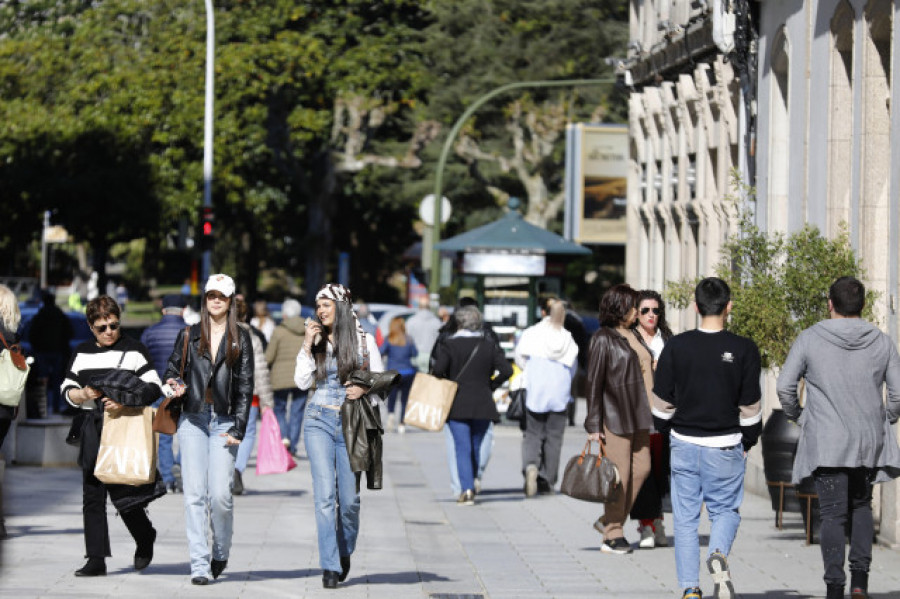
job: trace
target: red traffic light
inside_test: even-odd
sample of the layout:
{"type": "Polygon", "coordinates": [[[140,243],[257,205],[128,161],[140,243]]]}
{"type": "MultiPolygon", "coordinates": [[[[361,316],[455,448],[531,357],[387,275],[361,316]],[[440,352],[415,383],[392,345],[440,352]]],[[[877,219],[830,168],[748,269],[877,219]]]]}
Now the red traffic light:
{"type": "Polygon", "coordinates": [[[212,222],[207,221],[203,223],[202,232],[203,236],[211,236],[213,232],[212,226],[212,222]]]}

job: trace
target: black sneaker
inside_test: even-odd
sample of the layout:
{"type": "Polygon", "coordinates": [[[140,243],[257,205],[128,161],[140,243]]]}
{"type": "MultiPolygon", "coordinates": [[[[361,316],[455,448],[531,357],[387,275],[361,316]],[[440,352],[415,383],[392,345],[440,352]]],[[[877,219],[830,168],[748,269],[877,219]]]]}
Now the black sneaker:
{"type": "Polygon", "coordinates": [[[718,551],[711,554],[707,561],[707,566],[715,584],[713,595],[716,599],[734,599],[735,595],[734,588],[731,579],[726,557],[718,551]]]}
{"type": "Polygon", "coordinates": [[[631,546],[624,537],[619,537],[611,540],[605,540],[601,546],[601,552],[613,554],[630,554],[633,550],[631,546]]]}

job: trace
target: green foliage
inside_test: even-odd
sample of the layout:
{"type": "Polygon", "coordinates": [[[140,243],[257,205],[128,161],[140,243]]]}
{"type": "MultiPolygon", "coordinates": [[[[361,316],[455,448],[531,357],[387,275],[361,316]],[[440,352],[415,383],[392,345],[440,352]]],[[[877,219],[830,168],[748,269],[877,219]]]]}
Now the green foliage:
{"type": "MultiPolygon", "coordinates": [[[[829,286],[840,276],[865,277],[860,262],[853,252],[846,227],[842,225],[839,233],[830,239],[823,236],[818,228],[808,225],[788,235],[763,231],[754,223],[753,213],[740,205],[740,198],[748,198],[754,204],[755,190],[741,182],[735,173],[732,181],[737,193],[728,198],[738,216],[737,230],[723,244],[719,263],[714,267],[715,274],[731,286],[733,307],[728,330],[755,340],[760,349],[763,367],[779,367],[784,361],[796,336],[804,329],[828,317],[827,294],[829,286]]],[[[665,296],[676,308],[687,308],[693,301],[694,290],[698,279],[667,282],[665,296]]],[[[868,290],[864,317],[873,318],[872,307],[877,297],[876,291],[868,290]]]]}

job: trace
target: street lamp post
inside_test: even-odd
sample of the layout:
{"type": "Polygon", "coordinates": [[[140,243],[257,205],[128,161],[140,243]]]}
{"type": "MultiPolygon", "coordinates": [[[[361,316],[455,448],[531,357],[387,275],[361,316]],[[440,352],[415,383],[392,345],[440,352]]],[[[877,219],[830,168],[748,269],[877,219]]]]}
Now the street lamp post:
{"type": "MultiPolygon", "coordinates": [[[[203,175],[204,180],[203,207],[212,207],[211,193],[213,165],[213,118],[214,96],[214,53],[215,37],[214,10],[212,0],[205,0],[207,27],[206,50],[205,110],[204,121],[204,142],[203,175]]],[[[205,249],[202,254],[200,285],[208,279],[211,269],[211,249],[205,249]]]]}
{"type": "MultiPolygon", "coordinates": [[[[611,84],[616,83],[616,78],[603,78],[601,79],[549,80],[517,82],[504,85],[490,91],[473,102],[457,120],[447,137],[438,162],[435,178],[435,186],[433,194],[435,198],[443,198],[443,173],[452,145],[464,124],[478,108],[495,97],[509,91],[526,88],[578,87],[611,84]]],[[[429,284],[429,292],[434,300],[439,292],[440,268],[440,254],[436,247],[440,240],[441,230],[441,201],[434,201],[434,207],[433,232],[431,244],[431,274],[429,284]]]]}

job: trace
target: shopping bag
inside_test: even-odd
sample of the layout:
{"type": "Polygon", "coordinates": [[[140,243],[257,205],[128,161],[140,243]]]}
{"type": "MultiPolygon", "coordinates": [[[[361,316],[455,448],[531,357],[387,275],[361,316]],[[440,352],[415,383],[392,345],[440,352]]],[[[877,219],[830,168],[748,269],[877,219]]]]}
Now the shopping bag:
{"type": "Polygon", "coordinates": [[[278,423],[272,409],[263,410],[257,448],[257,456],[256,471],[257,475],[284,473],[296,467],[296,463],[283,443],[278,423]]]}
{"type": "Polygon", "coordinates": [[[114,413],[109,411],[104,412],[103,425],[94,473],[99,480],[107,484],[119,484],[136,486],[150,483],[155,480],[157,467],[157,438],[152,429],[153,407],[124,407],[114,413]]]}
{"type": "Polygon", "coordinates": [[[4,336],[0,332],[0,338],[3,344],[3,348],[0,352],[0,404],[9,407],[16,407],[20,403],[28,376],[30,368],[18,344],[8,344],[4,336]]]}
{"type": "Polygon", "coordinates": [[[445,379],[441,379],[425,373],[416,373],[409,395],[406,411],[404,417],[404,423],[429,431],[440,431],[443,427],[448,415],[457,391],[458,386],[456,382],[445,379]]]}
{"type": "Polygon", "coordinates": [[[580,454],[572,457],[568,462],[565,469],[561,486],[561,492],[566,495],[584,501],[606,503],[615,501],[621,491],[621,481],[617,467],[605,454],[605,446],[601,440],[599,455],[589,454],[591,444],[589,440],[580,454]]]}

